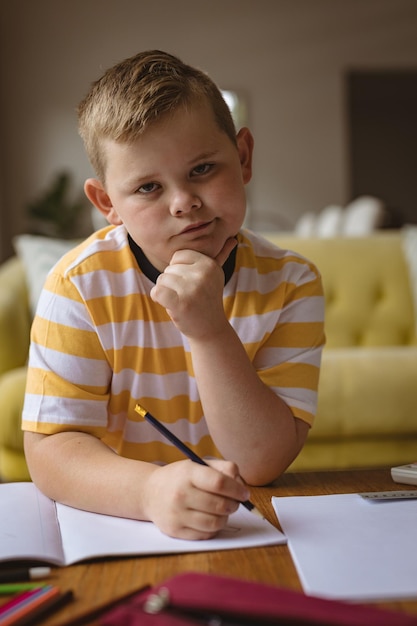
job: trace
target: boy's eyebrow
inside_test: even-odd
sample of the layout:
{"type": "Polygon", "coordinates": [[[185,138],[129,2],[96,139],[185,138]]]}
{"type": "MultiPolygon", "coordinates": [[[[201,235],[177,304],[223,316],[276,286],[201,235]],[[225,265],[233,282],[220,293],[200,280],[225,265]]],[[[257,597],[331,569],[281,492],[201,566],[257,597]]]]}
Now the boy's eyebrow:
{"type": "Polygon", "coordinates": [[[200,154],[196,157],[191,160],[189,164],[199,161],[211,158],[215,156],[219,152],[216,148],[215,150],[204,152],[200,154]]]}
{"type": "MultiPolygon", "coordinates": [[[[125,182],[126,189],[144,182],[156,179],[161,175],[156,172],[150,172],[136,176],[131,176],[133,177],[125,182]]],[[[215,149],[201,153],[189,160],[188,165],[190,167],[194,164],[215,157],[219,152],[219,150],[215,149]]]]}

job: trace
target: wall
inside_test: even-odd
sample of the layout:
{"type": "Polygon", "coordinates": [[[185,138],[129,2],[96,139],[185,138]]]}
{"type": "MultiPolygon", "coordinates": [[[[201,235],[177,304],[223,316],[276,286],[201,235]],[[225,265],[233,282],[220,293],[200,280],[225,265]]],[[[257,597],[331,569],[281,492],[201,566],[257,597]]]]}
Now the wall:
{"type": "Polygon", "coordinates": [[[93,80],[108,66],[142,49],[163,48],[208,71],[221,87],[240,90],[247,96],[250,113],[250,124],[256,140],[253,180],[248,189],[250,204],[249,225],[257,228],[274,227],[290,229],[299,215],[308,210],[318,211],[329,203],[345,203],[349,201],[344,96],[344,72],[353,67],[417,67],[417,2],[413,0],[209,0],[204,3],[185,0],[0,0],[0,227],[1,237],[0,258],[5,258],[11,251],[11,236],[25,229],[25,205],[47,186],[56,172],[64,168],[71,169],[78,187],[91,172],[76,131],[75,108],[93,80]]]}

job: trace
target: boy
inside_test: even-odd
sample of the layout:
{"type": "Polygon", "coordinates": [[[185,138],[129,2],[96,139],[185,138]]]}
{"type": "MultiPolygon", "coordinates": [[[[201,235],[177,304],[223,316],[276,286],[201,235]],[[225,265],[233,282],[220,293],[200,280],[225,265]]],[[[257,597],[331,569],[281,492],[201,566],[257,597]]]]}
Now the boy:
{"type": "Polygon", "coordinates": [[[245,215],[245,184],[250,181],[253,140],[247,127],[236,133],[229,111],[216,85],[204,74],[163,51],[143,52],[111,68],[95,83],[79,107],[79,130],[98,177],[86,180],[84,193],[111,224],[65,256],[52,270],[46,282],[33,326],[28,378],[23,418],[26,456],[33,480],[47,496],[78,508],[152,521],[165,533],[181,538],[202,539],[214,536],[249,493],[246,485],[264,485],[280,475],[303,447],[315,411],[319,368],[323,341],[323,299],[319,272],[306,260],[275,247],[251,233],[240,231],[245,215]],[[133,410],[138,402],[202,456],[211,459],[209,468],[186,460],[133,410]]]}

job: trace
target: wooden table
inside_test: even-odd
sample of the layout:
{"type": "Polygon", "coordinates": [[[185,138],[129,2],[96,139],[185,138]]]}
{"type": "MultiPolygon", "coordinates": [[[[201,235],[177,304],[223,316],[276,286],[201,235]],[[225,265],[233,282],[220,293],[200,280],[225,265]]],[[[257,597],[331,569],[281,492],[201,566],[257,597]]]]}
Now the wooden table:
{"type": "MultiPolygon", "coordinates": [[[[146,584],[156,584],[181,572],[192,571],[227,575],[302,591],[287,545],[269,546],[269,547],[177,555],[127,558],[80,564],[53,570],[53,576],[50,580],[51,584],[57,584],[62,590],[73,589],[76,600],[42,623],[49,626],[68,624],[78,625],[82,623],[97,624],[97,620],[80,621],[82,615],[146,584]]],[[[271,504],[271,496],[316,495],[373,491],[397,490],[402,487],[392,481],[389,469],[379,470],[299,473],[285,474],[272,487],[252,489],[251,499],[270,522],[279,527],[271,504]]],[[[403,601],[379,603],[380,606],[411,613],[417,615],[417,596],[415,601],[403,601]]]]}

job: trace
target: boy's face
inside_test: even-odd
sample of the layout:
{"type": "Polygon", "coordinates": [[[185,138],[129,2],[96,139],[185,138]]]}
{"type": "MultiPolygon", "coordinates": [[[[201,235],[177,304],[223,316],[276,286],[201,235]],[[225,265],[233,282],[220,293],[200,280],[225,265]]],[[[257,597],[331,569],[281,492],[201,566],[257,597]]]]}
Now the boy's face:
{"type": "Polygon", "coordinates": [[[88,197],[106,217],[111,224],[123,223],[131,236],[158,270],[163,271],[168,264],[174,252],[181,249],[191,249],[215,258],[229,237],[236,235],[244,220],[246,202],[244,186],[251,179],[251,162],[253,139],[248,129],[242,129],[237,136],[238,149],[219,128],[208,105],[199,105],[187,110],[181,109],[151,126],[141,137],[131,144],[108,141],[104,144],[106,164],[106,181],[104,186],[95,179],[87,180],[85,188],[88,197]]]}

